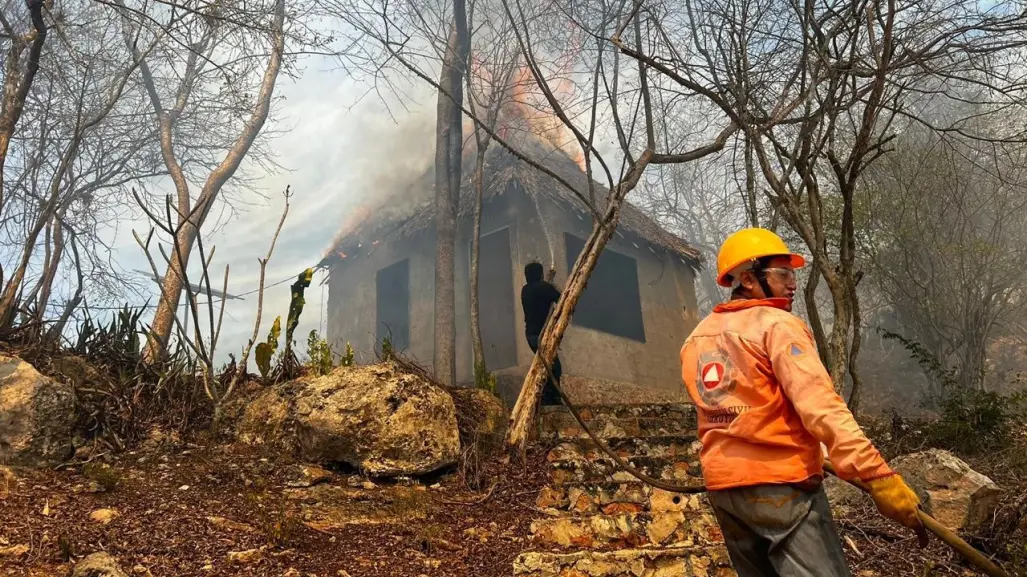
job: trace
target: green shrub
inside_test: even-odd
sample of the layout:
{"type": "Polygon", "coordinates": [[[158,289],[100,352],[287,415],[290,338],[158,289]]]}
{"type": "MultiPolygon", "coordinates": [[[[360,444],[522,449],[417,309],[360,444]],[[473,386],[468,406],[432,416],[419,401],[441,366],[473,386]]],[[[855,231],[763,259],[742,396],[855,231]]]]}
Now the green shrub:
{"type": "Polygon", "coordinates": [[[281,316],[276,318],[269,332],[266,342],[258,343],[255,352],[255,359],[262,378],[266,379],[270,373],[271,369],[271,360],[279,345],[279,339],[281,332],[281,316]]]}
{"type": "Polygon", "coordinates": [[[325,375],[331,372],[333,365],[331,348],[325,339],[321,338],[316,330],[311,330],[308,336],[308,348],[307,352],[308,358],[308,366],[316,375],[325,375]]]}
{"type": "Polygon", "coordinates": [[[474,380],[476,388],[481,389],[496,395],[497,385],[497,381],[496,377],[493,373],[489,372],[483,358],[475,361],[474,374],[474,380]]]}
{"type": "Polygon", "coordinates": [[[345,353],[341,360],[341,366],[349,367],[354,366],[355,362],[355,356],[354,351],[350,343],[347,341],[345,353]]]}
{"type": "Polygon", "coordinates": [[[938,410],[939,418],[924,424],[920,432],[924,441],[933,446],[966,454],[981,453],[1008,446],[1014,441],[1015,427],[1027,418],[1027,392],[1006,395],[961,384],[957,377],[959,372],[954,368],[946,367],[921,344],[891,332],[881,331],[884,338],[898,341],[910,354],[927,376],[935,378],[941,386],[941,394],[926,401],[938,410]]]}

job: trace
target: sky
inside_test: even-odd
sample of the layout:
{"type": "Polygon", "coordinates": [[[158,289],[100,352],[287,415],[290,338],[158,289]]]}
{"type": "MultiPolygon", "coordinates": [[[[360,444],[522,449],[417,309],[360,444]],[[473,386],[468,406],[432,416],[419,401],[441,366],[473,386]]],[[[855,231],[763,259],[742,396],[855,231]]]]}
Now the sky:
{"type": "MultiPolygon", "coordinates": [[[[259,268],[257,259],[265,256],[284,204],[281,192],[289,185],[292,193],[289,213],[267,267],[265,287],[289,278],[287,282],[266,289],[259,341],[264,339],[276,315],[281,315],[284,328],[290,300],[290,285],[305,268],[316,266],[351,210],[397,179],[413,178],[427,168],[433,157],[434,97],[426,86],[415,88],[405,109],[392,116],[383,101],[364,82],[333,69],[330,62],[310,59],[298,79],[282,76],[275,93],[285,97],[276,108],[277,128],[283,133],[270,143],[283,170],[276,174],[258,175],[254,193],[247,193],[238,214],[211,232],[210,221],[205,228],[204,247],[217,246],[211,270],[213,286],[220,287],[225,264],[230,265],[229,295],[258,290],[259,268]]],[[[253,330],[257,300],[255,292],[241,300],[228,300],[216,356],[218,362],[226,362],[231,352],[238,358],[253,330]]],[[[325,330],[322,310],[327,307],[328,288],[320,286],[326,274],[318,271],[306,293],[306,306],[295,336],[299,351],[305,351],[307,335],[313,329],[325,330]]],[[[149,226],[143,219],[121,224],[115,238],[112,259],[125,271],[150,270],[144,255],[131,236],[133,228],[144,237],[149,226]]],[[[130,303],[157,302],[159,291],[155,283],[142,283],[151,289],[149,295],[129,295],[130,303]]],[[[209,221],[218,216],[215,208],[209,221]]]]}

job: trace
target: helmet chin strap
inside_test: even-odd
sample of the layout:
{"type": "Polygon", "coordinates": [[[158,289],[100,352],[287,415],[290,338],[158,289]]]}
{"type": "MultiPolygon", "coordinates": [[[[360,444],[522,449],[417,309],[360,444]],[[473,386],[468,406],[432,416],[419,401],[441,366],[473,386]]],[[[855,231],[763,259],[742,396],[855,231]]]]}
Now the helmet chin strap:
{"type": "Polygon", "coordinates": [[[764,298],[773,298],[773,294],[770,288],[763,265],[759,259],[753,259],[752,264],[752,270],[764,294],[764,298]]]}

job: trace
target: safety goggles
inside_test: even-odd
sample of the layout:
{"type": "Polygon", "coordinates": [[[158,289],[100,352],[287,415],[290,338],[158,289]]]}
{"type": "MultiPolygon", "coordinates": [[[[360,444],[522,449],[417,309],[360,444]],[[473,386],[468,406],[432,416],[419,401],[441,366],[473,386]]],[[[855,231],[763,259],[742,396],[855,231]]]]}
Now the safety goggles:
{"type": "Polygon", "coordinates": [[[793,283],[796,279],[796,274],[794,270],[789,268],[764,268],[762,270],[765,275],[773,274],[784,283],[793,283]]]}

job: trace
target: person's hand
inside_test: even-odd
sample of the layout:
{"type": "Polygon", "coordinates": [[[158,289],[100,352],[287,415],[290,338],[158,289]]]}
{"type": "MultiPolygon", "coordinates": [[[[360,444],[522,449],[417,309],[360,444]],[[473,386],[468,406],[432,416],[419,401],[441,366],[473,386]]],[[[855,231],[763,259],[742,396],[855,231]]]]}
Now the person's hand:
{"type": "Polygon", "coordinates": [[[551,283],[555,278],[556,272],[555,267],[551,266],[548,271],[547,277],[547,281],[551,283]]]}
{"type": "Polygon", "coordinates": [[[918,535],[921,547],[926,546],[927,542],[927,532],[921,521],[918,514],[920,499],[898,473],[866,482],[867,487],[880,513],[885,516],[915,531],[918,535]]]}

